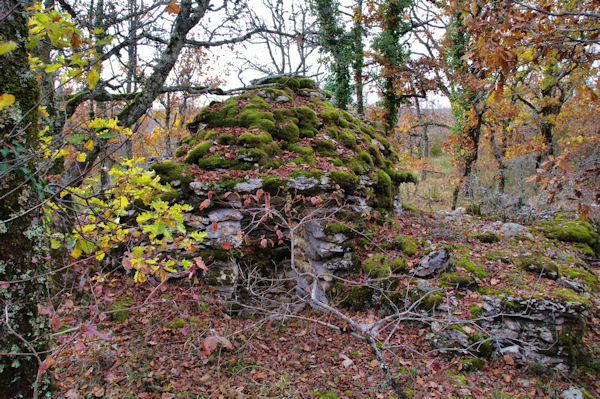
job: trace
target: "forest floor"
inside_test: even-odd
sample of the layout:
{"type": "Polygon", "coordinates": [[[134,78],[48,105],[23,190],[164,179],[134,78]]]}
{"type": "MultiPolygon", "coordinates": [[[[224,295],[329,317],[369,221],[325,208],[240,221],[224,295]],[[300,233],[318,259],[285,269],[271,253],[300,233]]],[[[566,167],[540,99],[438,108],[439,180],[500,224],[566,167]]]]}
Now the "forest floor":
{"type": "MultiPolygon", "coordinates": [[[[301,311],[234,316],[210,288],[184,280],[136,284],[128,276],[114,273],[84,287],[85,295],[67,296],[56,313],[69,315],[57,330],[75,328],[77,332],[57,336],[57,343],[64,346],[56,359],[52,374],[62,397],[71,399],[96,397],[119,398],[395,398],[368,344],[350,333],[344,323],[330,315],[306,307],[301,311]]],[[[480,368],[469,369],[462,360],[469,356],[460,353],[442,354],[430,342],[428,325],[402,323],[397,326],[386,343],[393,348],[384,356],[410,398],[559,398],[564,390],[574,386],[595,398],[600,397],[600,380],[597,369],[577,366],[565,373],[517,363],[509,356],[494,355],[484,361],[480,368]]],[[[406,212],[391,225],[400,233],[413,235],[440,244],[468,245],[471,256],[481,261],[488,272],[478,283],[499,289],[505,283],[500,262],[486,260],[485,255],[498,249],[512,250],[506,242],[482,243],[468,235],[490,222],[476,217],[465,218],[452,224],[439,221],[433,214],[406,212]]],[[[597,358],[600,353],[599,313],[597,307],[589,322],[584,341],[587,350],[597,358]]],[[[370,322],[384,316],[377,308],[360,312],[344,309],[344,313],[360,322],[370,322]]],[[[481,294],[475,290],[460,294],[471,301],[481,300],[481,294]]],[[[540,236],[527,245],[547,245],[540,236]]],[[[418,253],[410,261],[413,265],[423,253],[418,253]]],[[[524,286],[533,285],[536,281],[523,281],[524,286]]],[[[391,233],[382,228],[385,237],[391,233]]],[[[553,280],[546,289],[552,289],[553,280]]],[[[597,264],[593,272],[598,275],[597,264]]]]}

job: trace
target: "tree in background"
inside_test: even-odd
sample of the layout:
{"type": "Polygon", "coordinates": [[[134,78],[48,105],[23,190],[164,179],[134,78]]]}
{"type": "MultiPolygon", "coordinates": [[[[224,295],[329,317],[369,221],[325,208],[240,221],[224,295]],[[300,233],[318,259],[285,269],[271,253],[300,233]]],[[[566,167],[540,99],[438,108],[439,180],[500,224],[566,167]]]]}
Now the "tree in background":
{"type": "Polygon", "coordinates": [[[402,42],[404,36],[411,31],[411,24],[404,19],[412,3],[411,0],[385,0],[378,6],[377,17],[381,26],[381,32],[373,40],[373,48],[375,52],[375,59],[383,67],[379,77],[381,81],[380,88],[382,95],[382,103],[385,114],[385,130],[388,135],[392,135],[397,124],[399,108],[406,99],[403,95],[399,78],[403,74],[399,73],[406,65],[410,53],[402,42]]]}
{"type": "Polygon", "coordinates": [[[321,33],[321,51],[329,55],[327,62],[328,67],[331,72],[326,88],[333,93],[334,100],[336,107],[346,110],[351,101],[352,90],[350,74],[350,65],[352,64],[353,52],[352,38],[344,29],[339,22],[340,11],[339,4],[336,0],[311,0],[311,5],[317,17],[321,33]]]}

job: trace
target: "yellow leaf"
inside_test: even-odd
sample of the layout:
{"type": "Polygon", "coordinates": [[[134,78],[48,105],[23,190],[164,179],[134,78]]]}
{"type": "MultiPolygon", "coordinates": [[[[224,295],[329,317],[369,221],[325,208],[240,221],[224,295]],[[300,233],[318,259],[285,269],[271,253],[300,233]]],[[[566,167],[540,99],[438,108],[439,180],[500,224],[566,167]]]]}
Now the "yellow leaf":
{"type": "Polygon", "coordinates": [[[49,116],[48,112],[46,110],[47,107],[45,106],[38,106],[38,112],[43,115],[47,117],[49,116]]]}
{"type": "Polygon", "coordinates": [[[178,4],[177,6],[176,0],[171,0],[171,1],[165,11],[171,14],[179,14],[180,10],[180,8],[178,4]]]}
{"type": "Polygon", "coordinates": [[[93,70],[90,70],[86,78],[86,80],[88,84],[90,89],[93,89],[96,85],[99,79],[99,74],[97,70],[95,69],[91,69],[93,70]]]}
{"type": "Polygon", "coordinates": [[[84,162],[86,159],[86,154],[81,152],[78,152],[76,159],[79,162],[84,162]]]}
{"type": "Polygon", "coordinates": [[[81,255],[82,252],[80,247],[76,245],[73,250],[71,254],[71,257],[78,259],[81,255]]]}
{"type": "Polygon", "coordinates": [[[90,139],[85,143],[84,148],[90,151],[93,149],[94,145],[93,141],[94,140],[90,139]]]}
{"type": "Polygon", "coordinates": [[[11,94],[3,94],[1,95],[0,96],[0,109],[4,108],[4,107],[12,105],[15,101],[15,96],[11,94]]]}
{"type": "Polygon", "coordinates": [[[95,258],[96,260],[101,261],[105,256],[105,252],[100,252],[96,254],[95,258]]]}
{"type": "Polygon", "coordinates": [[[51,249],[56,249],[60,248],[61,244],[60,241],[53,239],[51,239],[51,249]]]}
{"type": "Polygon", "coordinates": [[[17,47],[17,43],[13,41],[10,41],[6,42],[1,42],[0,45],[0,55],[6,54],[7,53],[13,50],[17,47]]]}

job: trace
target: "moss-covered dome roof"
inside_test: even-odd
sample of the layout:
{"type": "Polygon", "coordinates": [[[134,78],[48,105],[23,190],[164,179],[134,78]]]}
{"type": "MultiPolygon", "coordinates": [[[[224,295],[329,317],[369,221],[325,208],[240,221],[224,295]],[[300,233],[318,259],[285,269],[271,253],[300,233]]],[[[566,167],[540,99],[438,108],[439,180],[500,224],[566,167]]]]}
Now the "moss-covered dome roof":
{"type": "Polygon", "coordinates": [[[325,174],[347,192],[354,190],[360,180],[371,182],[377,198],[376,208],[391,209],[394,187],[403,182],[416,182],[416,177],[412,172],[402,171],[398,155],[388,139],[373,126],[344,111],[337,109],[328,102],[329,94],[319,90],[311,79],[282,77],[261,80],[260,88],[249,90],[240,95],[221,102],[213,102],[202,110],[188,126],[191,134],[176,151],[176,159],[167,164],[156,164],[152,167],[166,180],[173,181],[183,171],[186,179],[211,183],[261,178],[276,178],[284,181],[302,174],[313,176],[325,174]]]}

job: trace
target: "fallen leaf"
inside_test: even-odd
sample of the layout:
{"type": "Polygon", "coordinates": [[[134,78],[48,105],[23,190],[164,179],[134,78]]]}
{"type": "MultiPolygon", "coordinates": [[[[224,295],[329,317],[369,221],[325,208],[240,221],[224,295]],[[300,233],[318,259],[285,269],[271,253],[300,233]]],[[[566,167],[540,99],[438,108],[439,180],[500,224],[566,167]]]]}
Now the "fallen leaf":
{"type": "Polygon", "coordinates": [[[511,380],[511,376],[507,374],[505,374],[504,373],[503,378],[506,383],[509,383],[511,380]]]}
{"type": "Polygon", "coordinates": [[[176,2],[176,0],[171,0],[165,11],[168,13],[173,14],[179,14],[180,12],[180,7],[176,2]]]}
{"type": "Polygon", "coordinates": [[[202,342],[202,345],[208,355],[213,352],[217,348],[220,343],[225,349],[231,349],[234,347],[229,340],[225,337],[218,335],[207,336],[202,342]]]}
{"type": "Polygon", "coordinates": [[[510,355],[506,354],[503,357],[505,362],[509,365],[513,365],[515,364],[514,360],[510,355]]]}

